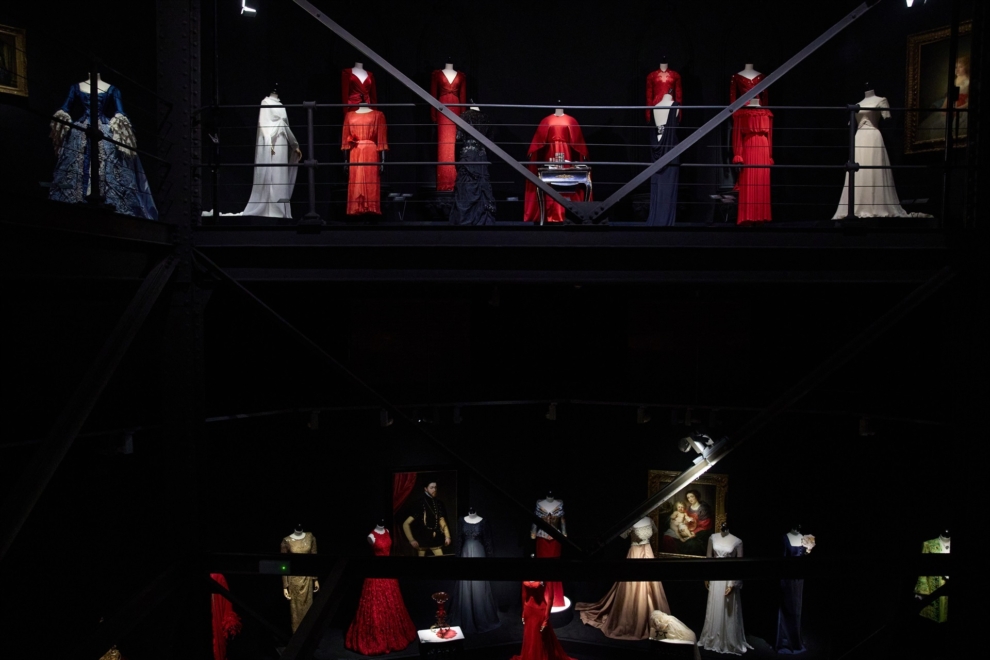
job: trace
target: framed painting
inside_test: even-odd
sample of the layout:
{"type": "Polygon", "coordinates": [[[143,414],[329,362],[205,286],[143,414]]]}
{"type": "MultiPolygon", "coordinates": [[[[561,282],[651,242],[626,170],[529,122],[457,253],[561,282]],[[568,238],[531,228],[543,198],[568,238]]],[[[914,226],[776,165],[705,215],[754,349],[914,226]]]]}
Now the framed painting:
{"type": "MultiPolygon", "coordinates": [[[[945,149],[946,113],[949,59],[950,29],[947,27],[909,36],[907,44],[907,82],[906,107],[920,109],[916,112],[907,112],[905,119],[905,153],[915,153],[945,149]]],[[[972,22],[964,22],[959,25],[959,36],[953,83],[958,88],[954,108],[964,111],[952,114],[953,134],[956,146],[964,147],[968,124],[968,106],[972,35],[972,22]]]]}
{"type": "Polygon", "coordinates": [[[458,489],[457,470],[440,466],[439,468],[419,468],[415,471],[396,471],[392,473],[393,547],[391,554],[401,556],[448,556],[454,554],[460,518],[458,514],[458,489]]]}
{"type": "MultiPolygon", "coordinates": [[[[702,557],[706,555],[708,539],[726,519],[725,503],[728,479],[727,475],[712,474],[708,473],[701,476],[678,492],[650,514],[658,530],[651,540],[656,557],[702,557]]],[[[648,474],[648,495],[654,495],[674,480],[681,473],[676,471],[650,470],[648,474]]]]}
{"type": "Polygon", "coordinates": [[[28,96],[27,71],[26,33],[23,29],[0,25],[0,92],[20,96],[28,96]]]}

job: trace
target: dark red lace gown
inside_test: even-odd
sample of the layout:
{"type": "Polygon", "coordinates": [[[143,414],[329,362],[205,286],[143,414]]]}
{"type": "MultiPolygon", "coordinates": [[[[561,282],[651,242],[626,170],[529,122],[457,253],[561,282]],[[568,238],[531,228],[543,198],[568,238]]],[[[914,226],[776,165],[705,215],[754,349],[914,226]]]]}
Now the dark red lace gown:
{"type": "Polygon", "coordinates": [[[376,85],[374,76],[370,71],[366,71],[367,77],[363,83],[351,68],[344,68],[342,72],[341,80],[342,88],[342,103],[356,107],[343,107],[345,113],[355,110],[357,105],[361,103],[375,104],[378,102],[376,85]]]}
{"type": "MultiPolygon", "coordinates": [[[[563,153],[565,160],[575,162],[588,160],[588,150],[579,124],[576,119],[566,114],[559,116],[554,114],[543,119],[537,129],[528,151],[530,161],[552,161],[556,153],[563,153]]],[[[527,179],[524,203],[524,221],[538,221],[540,217],[539,205],[536,186],[527,179]]],[[[563,222],[565,217],[565,208],[548,196],[546,196],[546,221],[551,222],[563,222]]],[[[584,202],[584,190],[582,188],[573,193],[562,193],[566,198],[584,202]]],[[[535,175],[540,165],[530,165],[530,169],[535,175]]]]}
{"type": "MultiPolygon", "coordinates": [[[[659,69],[648,74],[646,82],[646,105],[654,106],[661,101],[663,95],[669,91],[678,105],[683,104],[683,94],[681,76],[676,72],[669,69],[665,71],[659,69]]],[[[653,110],[647,108],[646,113],[647,122],[654,123],[653,110]]],[[[682,111],[678,110],[678,120],[682,111]]]]}
{"type": "MultiPolygon", "coordinates": [[[[417,636],[416,630],[407,611],[396,579],[381,579],[367,578],[364,582],[361,596],[356,614],[346,633],[345,642],[346,648],[364,655],[379,655],[405,649],[417,636]]],[[[391,538],[387,530],[383,534],[371,533],[375,540],[372,550],[375,556],[389,556],[392,543],[391,538]]]]}
{"type": "MultiPolygon", "coordinates": [[[[431,94],[443,104],[462,104],[467,102],[467,89],[466,78],[462,72],[456,72],[453,81],[449,81],[442,70],[434,70],[431,79],[431,94]]],[[[456,161],[455,146],[457,128],[454,123],[434,108],[431,108],[431,115],[438,128],[438,145],[437,160],[441,162],[452,162],[456,161]]],[[[454,189],[456,178],[456,165],[437,165],[437,191],[450,191],[454,189]]],[[[448,108],[459,117],[467,108],[462,105],[448,108]]]]}
{"type": "MultiPolygon", "coordinates": [[[[733,164],[756,165],[772,165],[772,135],[773,115],[768,109],[757,106],[747,106],[733,113],[733,164]]],[[[742,167],[736,186],[738,193],[738,208],[737,225],[771,221],[770,168],[742,167]]],[[[762,81],[762,73],[751,80],[738,74],[733,74],[730,89],[730,103],[762,81]]],[[[757,96],[762,106],[767,104],[767,94],[765,90],[757,96]]]]}
{"type": "Polygon", "coordinates": [[[520,655],[513,656],[512,660],[571,660],[563,650],[549,622],[552,604],[547,600],[543,583],[539,582],[522,582],[522,591],[523,646],[520,655]]]}

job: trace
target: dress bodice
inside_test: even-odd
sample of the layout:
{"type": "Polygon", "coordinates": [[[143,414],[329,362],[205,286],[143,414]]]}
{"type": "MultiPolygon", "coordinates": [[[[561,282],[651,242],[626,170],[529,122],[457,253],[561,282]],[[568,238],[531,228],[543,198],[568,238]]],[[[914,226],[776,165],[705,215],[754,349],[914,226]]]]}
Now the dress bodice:
{"type": "Polygon", "coordinates": [[[742,540],[731,534],[723,536],[718,532],[711,537],[712,552],[712,556],[717,558],[736,557],[742,557],[742,540]]]}
{"type": "Polygon", "coordinates": [[[630,531],[630,535],[631,545],[644,545],[649,543],[653,535],[653,528],[651,524],[646,526],[638,527],[633,527],[630,531]]]}
{"type": "MultiPolygon", "coordinates": [[[[82,92],[78,83],[71,86],[67,97],[61,109],[78,121],[88,123],[90,114],[90,92],[82,92]]],[[[111,85],[106,91],[98,92],[97,102],[100,121],[104,123],[117,114],[124,113],[119,91],[115,86],[111,85]]]]}
{"type": "Polygon", "coordinates": [[[579,124],[576,119],[566,114],[559,116],[553,114],[543,119],[538,127],[528,152],[532,160],[551,160],[556,153],[563,153],[566,160],[571,161],[586,160],[588,156],[588,150],[579,124]]]}
{"type": "MultiPolygon", "coordinates": [[[[659,69],[648,74],[646,84],[646,105],[654,106],[661,101],[664,93],[670,93],[675,102],[679,104],[683,103],[683,95],[681,77],[678,73],[670,69],[663,71],[659,69]]],[[[646,116],[648,121],[652,119],[651,109],[646,109],[646,116]]]]}
{"type": "Polygon", "coordinates": [[[373,530],[371,534],[374,539],[374,543],[372,546],[372,551],[375,556],[389,556],[392,543],[390,535],[387,529],[383,533],[379,534],[373,530]]]}
{"type": "MultiPolygon", "coordinates": [[[[367,71],[367,78],[362,82],[353,72],[352,68],[346,68],[342,70],[342,103],[356,106],[361,103],[377,104],[377,91],[374,76],[370,71],[367,71]]],[[[355,108],[344,107],[345,112],[353,111],[355,108]]]]}
{"type": "Polygon", "coordinates": [[[461,528],[461,533],[464,540],[481,540],[485,537],[484,520],[475,523],[464,522],[461,528]]]}
{"type": "MultiPolygon", "coordinates": [[[[431,94],[441,102],[447,104],[462,104],[467,102],[467,91],[466,78],[462,72],[456,72],[453,81],[449,80],[442,70],[435,70],[431,77],[431,94]]],[[[468,109],[462,105],[448,108],[459,116],[468,109]]],[[[438,112],[431,108],[433,120],[437,120],[438,112]]]]}
{"type": "Polygon", "coordinates": [[[370,142],[375,143],[375,148],[379,151],[388,150],[387,140],[386,125],[383,113],[377,110],[365,113],[348,112],[343,122],[342,149],[348,149],[361,142],[370,142]]]}
{"type": "Polygon", "coordinates": [[[317,554],[317,543],[314,535],[306,531],[301,539],[296,539],[291,536],[283,538],[281,546],[281,551],[296,554],[317,554]]]}
{"type": "Polygon", "coordinates": [[[877,97],[876,105],[869,107],[861,105],[861,109],[856,114],[857,129],[878,129],[880,124],[881,119],[889,119],[891,115],[888,109],[890,107],[886,98],[882,97],[877,97]]]}
{"type": "Polygon", "coordinates": [[[802,545],[793,545],[789,536],[786,533],[783,538],[784,548],[784,557],[799,557],[807,555],[807,548],[802,545]]]}
{"type": "MultiPolygon", "coordinates": [[[[763,81],[764,77],[761,73],[751,79],[736,73],[732,75],[730,86],[730,103],[734,102],[738,97],[746,93],[758,84],[763,81]]],[[[768,104],[768,95],[766,89],[756,97],[759,101],[761,106],[768,104]]]]}

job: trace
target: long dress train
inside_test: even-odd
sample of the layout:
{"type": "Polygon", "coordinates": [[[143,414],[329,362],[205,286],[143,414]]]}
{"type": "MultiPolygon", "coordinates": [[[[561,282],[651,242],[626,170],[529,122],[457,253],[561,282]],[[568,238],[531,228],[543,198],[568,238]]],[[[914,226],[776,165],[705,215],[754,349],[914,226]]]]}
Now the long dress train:
{"type": "Polygon", "coordinates": [[[549,622],[552,604],[547,596],[543,582],[523,582],[522,595],[523,642],[521,654],[513,656],[511,660],[571,660],[563,650],[549,622]]]}
{"type": "MultiPolygon", "coordinates": [[[[758,106],[746,106],[733,113],[732,143],[733,147],[733,163],[751,166],[773,165],[772,144],[773,114],[768,109],[758,106]]],[[[737,225],[771,221],[771,170],[764,167],[743,167],[740,172],[735,189],[738,193],[738,206],[737,225]]],[[[730,103],[734,102],[738,96],[750,90],[763,80],[762,73],[751,79],[733,73],[730,88],[730,103]]],[[[766,90],[757,96],[761,105],[767,104],[767,94],[766,90]]]]}
{"type": "MultiPolygon", "coordinates": [[[[500,623],[496,601],[493,595],[490,582],[462,580],[458,582],[457,595],[454,605],[456,620],[465,634],[483,633],[499,627],[500,623]]],[[[486,519],[475,523],[463,522],[460,529],[460,557],[490,557],[494,555],[489,527],[486,519]]]]}
{"type": "MultiPolygon", "coordinates": [[[[661,610],[669,615],[670,611],[662,584],[659,580],[650,582],[615,582],[608,593],[597,603],[578,603],[575,607],[584,623],[599,628],[605,636],[614,639],[638,640],[650,638],[650,618],[654,610],[661,610]]],[[[631,531],[631,543],[626,559],[654,559],[650,542],[653,532],[652,526],[645,527],[634,527],[631,531]]]]}
{"type": "MultiPolygon", "coordinates": [[[[679,171],[679,158],[675,158],[672,162],[651,176],[651,185],[649,215],[647,222],[647,226],[673,226],[675,221],[678,191],[679,171]]],[[[662,133],[655,128],[650,130],[651,161],[656,162],[680,142],[677,134],[678,112],[676,101],[670,108],[666,123],[662,128],[662,133]]]]}
{"type": "MultiPolygon", "coordinates": [[[[752,648],[746,641],[741,604],[741,596],[742,582],[733,580],[727,581],[710,581],[704,626],[698,643],[702,648],[722,653],[741,654],[752,648]],[[725,596],[726,587],[732,587],[730,594],[725,596]]],[[[708,557],[743,557],[743,545],[740,539],[731,534],[724,536],[716,532],[709,540],[708,557]]]]}
{"type": "MultiPolygon", "coordinates": [[[[396,579],[366,578],[364,582],[360,599],[356,614],[347,631],[345,639],[345,647],[364,655],[379,655],[405,649],[416,637],[416,630],[406,608],[396,579]]],[[[375,556],[388,556],[393,542],[387,529],[384,533],[371,532],[375,540],[372,550],[375,556]]]]}
{"type": "MultiPolygon", "coordinates": [[[[489,176],[487,149],[472,136],[458,127],[456,137],[458,152],[457,176],[454,186],[454,201],[450,216],[451,223],[457,225],[495,225],[495,202],[489,176]]],[[[487,137],[491,136],[487,117],[478,110],[468,110],[460,116],[487,137]]]]}
{"type": "Polygon", "coordinates": [[[288,124],[286,112],[277,97],[268,96],[262,100],[256,137],[255,165],[251,195],[242,215],[271,217],[291,219],[291,206],[289,202],[296,182],[297,168],[284,166],[298,163],[298,143],[288,124]]]}

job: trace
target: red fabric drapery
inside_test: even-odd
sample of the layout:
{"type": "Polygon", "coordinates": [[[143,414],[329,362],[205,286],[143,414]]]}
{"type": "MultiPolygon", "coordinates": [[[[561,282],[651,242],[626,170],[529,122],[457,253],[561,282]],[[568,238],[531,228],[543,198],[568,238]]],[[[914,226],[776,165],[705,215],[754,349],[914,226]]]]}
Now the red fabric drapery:
{"type": "MultiPolygon", "coordinates": [[[[237,635],[241,630],[241,622],[240,618],[233,609],[231,602],[224,596],[214,593],[211,601],[214,660],[226,660],[226,649],[227,641],[237,635]]],[[[228,583],[222,574],[211,573],[211,578],[221,586],[229,591],[228,583]]]]}
{"type": "Polygon", "coordinates": [[[397,514],[402,505],[414,489],[416,482],[416,473],[412,472],[402,472],[394,474],[393,493],[393,499],[392,503],[393,509],[393,515],[397,514]]]}

